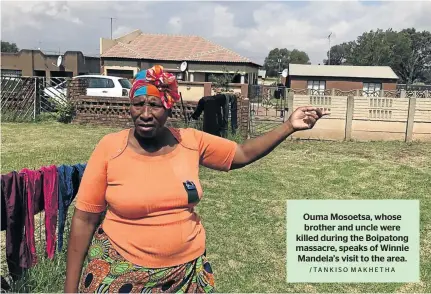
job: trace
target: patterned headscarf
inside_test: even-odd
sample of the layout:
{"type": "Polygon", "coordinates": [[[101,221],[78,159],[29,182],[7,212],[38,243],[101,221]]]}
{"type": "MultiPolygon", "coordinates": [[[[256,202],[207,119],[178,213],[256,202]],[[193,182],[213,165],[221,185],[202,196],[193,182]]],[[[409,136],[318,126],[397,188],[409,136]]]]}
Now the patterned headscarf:
{"type": "Polygon", "coordinates": [[[143,70],[136,74],[129,94],[130,100],[137,96],[144,95],[155,96],[160,98],[163,104],[166,109],[170,109],[180,98],[178,90],[178,85],[175,75],[165,72],[164,71],[163,66],[156,65],[151,68],[146,70],[143,70]]]}

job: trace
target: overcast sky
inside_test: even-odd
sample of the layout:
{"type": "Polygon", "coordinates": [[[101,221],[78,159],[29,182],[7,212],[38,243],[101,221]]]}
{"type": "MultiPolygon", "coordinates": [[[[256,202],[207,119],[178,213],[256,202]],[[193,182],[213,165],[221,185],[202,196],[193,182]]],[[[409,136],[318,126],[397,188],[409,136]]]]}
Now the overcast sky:
{"type": "Polygon", "coordinates": [[[1,1],[1,40],[17,43],[19,48],[35,49],[39,47],[46,51],[56,51],[77,50],[92,55],[99,54],[99,37],[110,38],[110,17],[114,17],[113,26],[113,36],[117,37],[137,29],[149,33],[192,35],[199,35],[230,49],[261,64],[271,49],[276,48],[299,49],[308,53],[313,64],[321,63],[325,56],[329,46],[327,36],[332,32],[331,43],[336,44],[356,39],[362,32],[380,28],[384,29],[392,28],[397,30],[413,26],[419,30],[431,30],[431,1],[381,1],[341,1],[325,2],[321,1],[307,2],[246,2],[242,1],[230,2],[207,1],[203,2],[179,2],[72,1],[45,1],[39,2],[1,1]]]}

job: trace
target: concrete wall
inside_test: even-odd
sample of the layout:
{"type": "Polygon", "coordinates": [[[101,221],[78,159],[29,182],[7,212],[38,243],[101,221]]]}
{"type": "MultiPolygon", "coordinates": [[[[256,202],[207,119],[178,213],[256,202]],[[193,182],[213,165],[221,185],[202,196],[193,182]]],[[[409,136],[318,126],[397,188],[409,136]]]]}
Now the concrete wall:
{"type": "Polygon", "coordinates": [[[211,92],[211,83],[191,82],[179,82],[179,93],[180,91],[184,101],[187,101],[196,102],[200,99],[205,96],[209,96],[211,92]]]}
{"type": "Polygon", "coordinates": [[[315,96],[299,95],[295,95],[293,101],[293,110],[300,106],[311,105],[321,107],[331,112],[331,116],[323,118],[312,130],[304,132],[299,132],[295,134],[294,138],[311,139],[309,138],[318,139],[343,140],[345,135],[345,122],[347,107],[347,97],[315,96]]]}
{"type": "Polygon", "coordinates": [[[300,132],[293,135],[294,138],[311,139],[340,140],[356,140],[360,141],[391,140],[409,141],[414,140],[431,141],[431,98],[396,98],[374,97],[317,96],[299,95],[294,95],[293,102],[293,109],[306,105],[313,105],[331,112],[330,116],[322,118],[312,130],[300,132]]]}

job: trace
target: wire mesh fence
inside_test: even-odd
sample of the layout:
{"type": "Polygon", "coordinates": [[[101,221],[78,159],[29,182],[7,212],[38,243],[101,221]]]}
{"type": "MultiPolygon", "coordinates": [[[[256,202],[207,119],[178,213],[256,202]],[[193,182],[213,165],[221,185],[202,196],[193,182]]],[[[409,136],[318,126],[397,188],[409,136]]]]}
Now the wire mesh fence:
{"type": "Polygon", "coordinates": [[[68,78],[54,78],[32,77],[21,77],[1,76],[1,109],[2,121],[33,121],[38,119],[42,115],[54,115],[60,106],[65,104],[67,100],[67,92],[68,78]]]}

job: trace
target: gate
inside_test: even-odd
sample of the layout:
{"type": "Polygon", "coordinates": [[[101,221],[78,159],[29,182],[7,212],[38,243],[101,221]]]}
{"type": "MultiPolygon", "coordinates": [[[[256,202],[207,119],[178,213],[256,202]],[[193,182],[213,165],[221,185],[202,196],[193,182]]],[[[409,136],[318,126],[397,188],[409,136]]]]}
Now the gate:
{"type": "Polygon", "coordinates": [[[60,78],[55,77],[53,78],[37,78],[39,86],[38,89],[38,95],[40,98],[40,104],[39,106],[40,112],[50,113],[55,112],[58,106],[62,106],[66,104],[67,100],[67,92],[68,84],[71,78],[58,77],[60,78]]]}
{"type": "Polygon", "coordinates": [[[281,86],[251,85],[249,87],[250,113],[249,132],[250,137],[257,137],[273,129],[287,120],[288,107],[288,96],[289,88],[281,86]]]}
{"type": "Polygon", "coordinates": [[[48,79],[40,77],[23,77],[1,76],[1,113],[3,121],[30,121],[35,120],[43,113],[54,115],[60,105],[66,105],[67,97],[67,89],[68,79],[62,78],[50,78],[48,79]]]}

